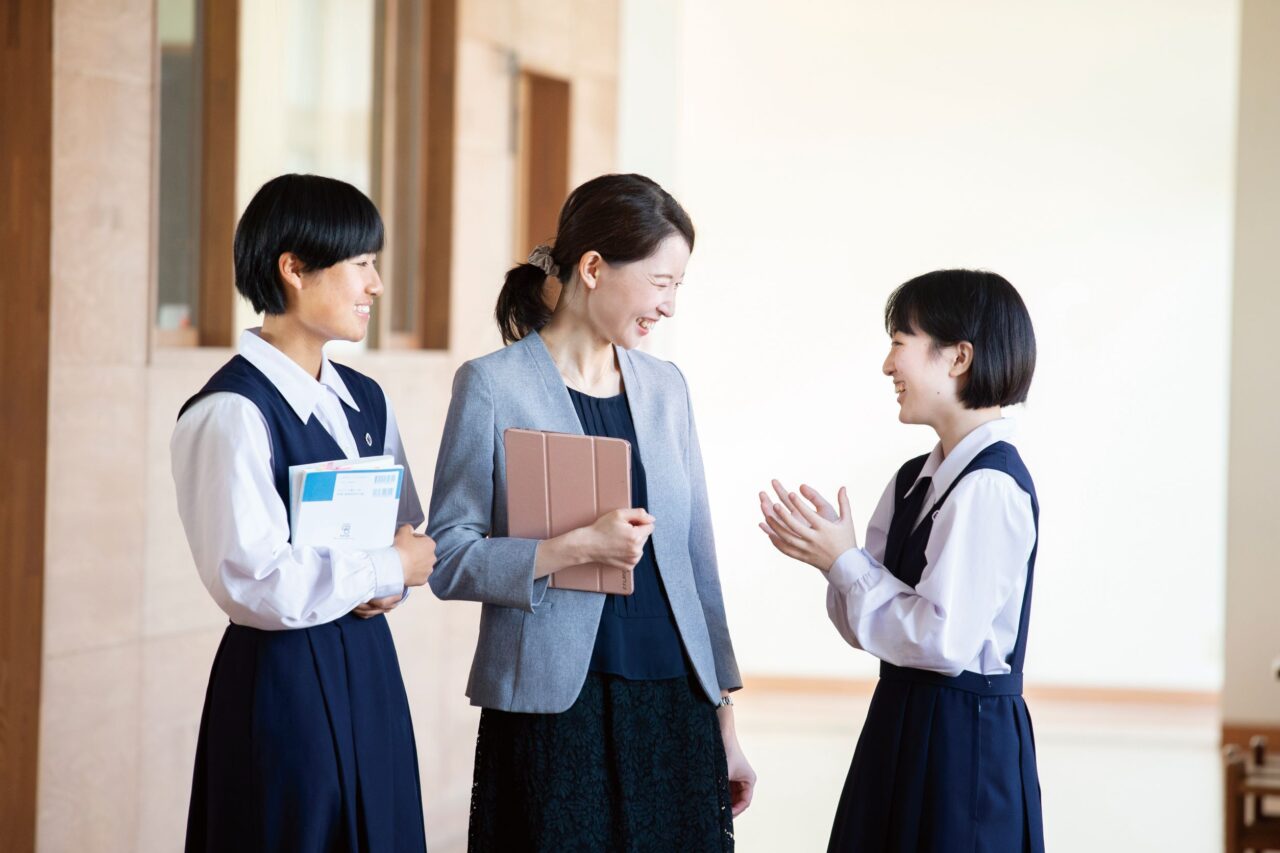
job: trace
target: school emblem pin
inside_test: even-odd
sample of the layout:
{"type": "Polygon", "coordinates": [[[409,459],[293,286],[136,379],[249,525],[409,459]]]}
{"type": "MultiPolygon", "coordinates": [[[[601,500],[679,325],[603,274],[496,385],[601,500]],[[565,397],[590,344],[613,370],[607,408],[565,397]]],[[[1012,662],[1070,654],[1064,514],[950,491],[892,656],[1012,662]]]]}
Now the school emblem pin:
{"type": "Polygon", "coordinates": [[[372,446],[372,438],[370,433],[366,433],[365,437],[366,445],[368,446],[372,446]]]}

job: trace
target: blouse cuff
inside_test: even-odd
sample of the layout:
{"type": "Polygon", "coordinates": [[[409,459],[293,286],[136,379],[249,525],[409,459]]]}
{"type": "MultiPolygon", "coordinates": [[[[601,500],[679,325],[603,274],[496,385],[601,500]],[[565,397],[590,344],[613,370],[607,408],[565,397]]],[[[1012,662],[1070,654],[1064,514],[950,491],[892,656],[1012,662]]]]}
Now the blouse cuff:
{"type": "Polygon", "coordinates": [[[839,555],[826,574],[829,584],[844,594],[848,594],[856,584],[865,587],[876,567],[869,554],[862,548],[852,548],[839,555]]]}
{"type": "Polygon", "coordinates": [[[404,573],[398,552],[393,546],[369,551],[368,554],[371,559],[374,571],[375,588],[373,598],[379,598],[400,594],[405,590],[404,573]]]}

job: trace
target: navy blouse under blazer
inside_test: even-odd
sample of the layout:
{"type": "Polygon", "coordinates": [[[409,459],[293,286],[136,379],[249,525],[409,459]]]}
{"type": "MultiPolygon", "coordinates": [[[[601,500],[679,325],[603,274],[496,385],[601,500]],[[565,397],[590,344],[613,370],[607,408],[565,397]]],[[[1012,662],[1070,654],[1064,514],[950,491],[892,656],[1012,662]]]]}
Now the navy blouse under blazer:
{"type": "MultiPolygon", "coordinates": [[[[607,595],[589,667],[591,671],[617,675],[633,680],[653,680],[682,677],[687,674],[681,643],[664,587],[659,576],[652,541],[647,539],[641,558],[634,569],[632,595],[607,595]]],[[[627,440],[631,446],[632,507],[647,507],[648,499],[644,468],[626,393],[604,398],[591,396],[570,388],[569,393],[585,434],[627,440]]]]}

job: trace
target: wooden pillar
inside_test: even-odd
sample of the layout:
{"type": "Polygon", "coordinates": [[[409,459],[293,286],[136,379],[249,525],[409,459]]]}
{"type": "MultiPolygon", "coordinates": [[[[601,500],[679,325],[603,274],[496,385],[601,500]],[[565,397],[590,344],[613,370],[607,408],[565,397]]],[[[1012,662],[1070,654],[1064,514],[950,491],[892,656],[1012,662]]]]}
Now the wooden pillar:
{"type": "Polygon", "coordinates": [[[452,280],[452,261],[456,102],[456,68],[458,17],[457,0],[428,0],[425,43],[427,51],[425,97],[425,179],[422,196],[424,232],[420,261],[422,270],[420,279],[425,285],[419,307],[423,347],[430,349],[447,349],[449,345],[450,295],[452,280]]]}
{"type": "Polygon", "coordinates": [[[198,325],[200,346],[229,347],[235,339],[234,320],[235,295],[232,246],[236,221],[235,177],[236,172],[239,3],[232,0],[205,0],[200,4],[201,98],[201,151],[199,269],[200,273],[198,325]]]}
{"type": "Polygon", "coordinates": [[[52,4],[46,0],[9,0],[0,14],[0,141],[0,240],[6,251],[5,272],[0,276],[6,308],[0,314],[0,429],[8,451],[0,455],[0,850],[18,851],[34,850],[35,842],[41,674],[51,282],[50,273],[52,125],[52,4]]]}

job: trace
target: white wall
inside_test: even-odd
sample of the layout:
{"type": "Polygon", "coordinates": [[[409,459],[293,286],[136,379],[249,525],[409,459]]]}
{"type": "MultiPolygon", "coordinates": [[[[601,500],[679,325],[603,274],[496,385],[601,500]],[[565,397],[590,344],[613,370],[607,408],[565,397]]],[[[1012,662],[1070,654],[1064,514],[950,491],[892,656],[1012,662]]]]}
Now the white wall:
{"type": "MultiPolygon", "coordinates": [[[[881,319],[884,298],[899,282],[935,267],[976,265],[1001,272],[1019,287],[1032,312],[1041,354],[1030,403],[1015,414],[1044,509],[1028,672],[1038,682],[1216,690],[1221,683],[1231,210],[1238,5],[1232,2],[858,3],[688,0],[674,12],[680,34],[675,86],[657,69],[657,85],[678,93],[667,111],[646,93],[648,68],[623,61],[620,116],[634,125],[666,129],[674,138],[676,165],[668,184],[692,213],[699,233],[676,321],[660,327],[653,349],[678,361],[692,382],[707,462],[726,598],[742,669],[755,674],[870,676],[874,662],[844,646],[826,620],[818,575],[771,552],[756,525],[755,493],[774,475],[830,491],[847,483],[861,527],[896,466],[933,445],[927,429],[899,426],[889,383],[878,371],[887,346],[881,319]]],[[[666,171],[662,130],[644,146],[623,144],[621,165],[666,171]]]]}

